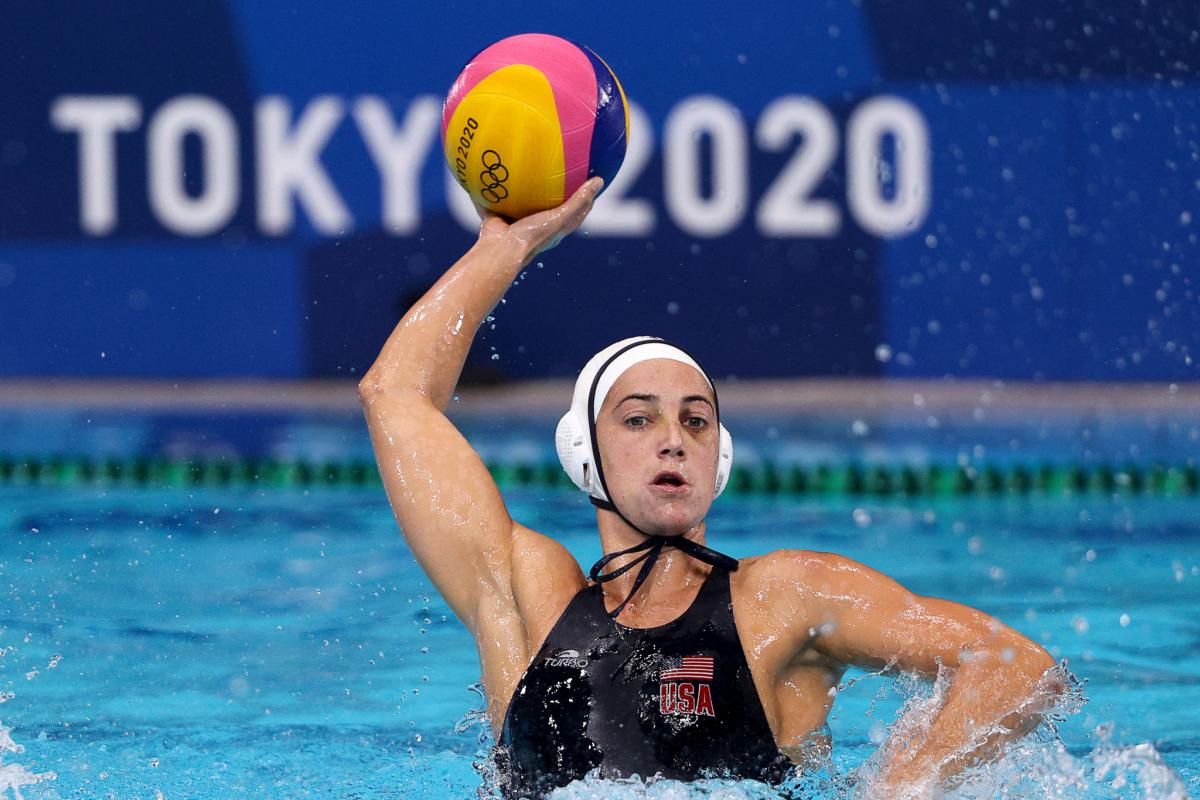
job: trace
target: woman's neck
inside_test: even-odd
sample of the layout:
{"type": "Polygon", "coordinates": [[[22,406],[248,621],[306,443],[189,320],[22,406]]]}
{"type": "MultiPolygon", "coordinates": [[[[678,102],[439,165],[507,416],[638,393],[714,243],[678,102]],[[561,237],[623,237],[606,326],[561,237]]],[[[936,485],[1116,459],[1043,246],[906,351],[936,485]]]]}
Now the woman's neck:
{"type": "MultiPolygon", "coordinates": [[[[621,622],[630,627],[653,627],[674,620],[689,607],[713,567],[674,548],[665,547],[645,582],[641,585],[617,618],[621,622]]],[[[633,528],[614,512],[598,509],[598,524],[603,551],[608,555],[647,542],[647,536],[633,528]]],[[[607,609],[611,611],[620,605],[629,595],[642,564],[602,585],[607,609]]],[[[705,522],[701,523],[680,536],[701,545],[705,544],[705,522]]],[[[641,551],[613,560],[604,571],[611,573],[647,552],[641,551]]]]}

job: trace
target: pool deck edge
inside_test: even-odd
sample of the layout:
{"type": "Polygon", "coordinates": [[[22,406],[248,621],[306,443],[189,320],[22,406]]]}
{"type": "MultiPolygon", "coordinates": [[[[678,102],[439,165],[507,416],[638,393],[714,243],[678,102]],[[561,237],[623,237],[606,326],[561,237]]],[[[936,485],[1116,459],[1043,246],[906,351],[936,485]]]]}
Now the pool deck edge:
{"type": "MultiPolygon", "coordinates": [[[[1200,409],[1200,383],[1037,383],[972,380],[953,381],[900,379],[808,378],[802,379],[717,382],[723,410],[734,412],[815,413],[851,414],[906,410],[911,412],[986,409],[1016,413],[1022,410],[1073,413],[1090,411],[1190,413],[1200,409]]],[[[48,380],[0,379],[0,409],[86,409],[153,412],[230,411],[354,412],[360,408],[354,381],[337,380],[279,381],[245,380],[48,380]]],[[[538,380],[499,385],[460,387],[454,408],[457,413],[495,413],[511,415],[561,413],[569,404],[573,384],[563,380],[538,380]]]]}

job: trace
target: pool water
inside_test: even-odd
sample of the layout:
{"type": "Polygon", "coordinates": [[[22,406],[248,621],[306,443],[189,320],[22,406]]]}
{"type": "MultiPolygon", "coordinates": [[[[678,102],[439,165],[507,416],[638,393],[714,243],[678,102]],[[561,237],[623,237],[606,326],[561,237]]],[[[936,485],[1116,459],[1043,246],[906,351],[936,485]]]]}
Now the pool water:
{"type": "MultiPolygon", "coordinates": [[[[0,708],[11,743],[0,733],[0,782],[32,798],[464,798],[477,796],[483,724],[471,724],[479,672],[472,642],[414,565],[380,490],[323,489],[311,491],[0,488],[0,692],[13,694],[0,708]]],[[[1053,499],[1034,496],[1012,499],[721,498],[711,518],[710,544],[741,557],[785,546],[838,552],[888,573],[918,593],[943,596],[981,608],[1048,647],[1084,684],[1087,704],[1058,723],[1060,741],[1046,730],[1008,760],[969,779],[950,796],[1143,797],[1200,796],[1200,500],[1144,497],[1053,499]]],[[[848,774],[868,760],[909,693],[890,679],[870,675],[841,690],[832,721],[835,778],[806,787],[810,796],[851,797],[857,791],[848,774]]],[[[574,491],[524,489],[507,492],[514,517],[563,541],[585,565],[600,556],[591,507],[574,491]]],[[[773,797],[762,786],[716,781],[698,786],[582,783],[563,791],[569,797],[773,797]]]]}

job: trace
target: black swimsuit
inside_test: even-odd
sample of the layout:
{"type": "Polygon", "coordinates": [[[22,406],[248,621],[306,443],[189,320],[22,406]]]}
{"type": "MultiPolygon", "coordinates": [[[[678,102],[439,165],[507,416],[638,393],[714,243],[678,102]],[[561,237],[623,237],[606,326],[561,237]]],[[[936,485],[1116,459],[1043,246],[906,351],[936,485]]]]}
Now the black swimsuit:
{"type": "Polygon", "coordinates": [[[775,744],[739,640],[733,616],[728,571],[715,567],[690,606],[679,618],[663,626],[640,630],[624,626],[607,616],[601,585],[588,586],[573,598],[519,684],[510,703],[497,752],[503,795],[508,798],[538,798],[598,768],[600,777],[658,776],[689,781],[712,774],[779,783],[792,764],[775,744]]]}

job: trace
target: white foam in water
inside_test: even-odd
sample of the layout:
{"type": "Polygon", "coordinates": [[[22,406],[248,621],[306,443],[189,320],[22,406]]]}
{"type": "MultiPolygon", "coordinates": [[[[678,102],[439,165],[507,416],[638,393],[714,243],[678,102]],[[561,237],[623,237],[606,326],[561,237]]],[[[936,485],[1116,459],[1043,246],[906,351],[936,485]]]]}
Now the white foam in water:
{"type": "MultiPolygon", "coordinates": [[[[1057,725],[1065,715],[1077,713],[1085,702],[1080,682],[1062,665],[1046,673],[1043,690],[1028,702],[1053,709],[1033,732],[1006,747],[1001,758],[963,770],[947,787],[925,787],[911,796],[915,799],[964,800],[1188,800],[1187,789],[1179,775],[1166,764],[1151,743],[1123,746],[1112,741],[1112,724],[1096,729],[1099,744],[1084,758],[1072,756],[1059,738],[1057,725]]],[[[840,773],[837,753],[826,769],[801,775],[774,789],[756,781],[713,778],[687,783],[670,780],[604,780],[592,775],[553,792],[551,800],[771,800],[802,797],[813,800],[903,800],[879,783],[881,765],[890,754],[927,730],[945,697],[950,678],[945,674],[932,683],[900,676],[892,685],[908,697],[887,730],[885,741],[864,763],[840,773]]],[[[998,731],[984,730],[962,750],[967,753],[998,731]]],[[[491,771],[477,763],[487,779],[491,771]]],[[[479,796],[491,797],[486,786],[479,796]]],[[[479,715],[471,715],[471,724],[480,720],[479,715]]]]}
{"type": "MultiPolygon", "coordinates": [[[[21,789],[47,780],[54,780],[58,777],[54,772],[36,773],[31,772],[25,767],[19,764],[3,764],[3,753],[13,753],[20,754],[24,752],[24,747],[16,743],[11,736],[11,729],[4,726],[0,720],[0,798],[5,797],[10,789],[15,800],[23,800],[21,789]]],[[[12,699],[15,694],[3,691],[0,695],[0,705],[12,699]]],[[[0,652],[0,657],[12,651],[11,647],[0,652]]],[[[56,656],[50,667],[57,666],[59,656],[56,656]]],[[[27,675],[27,679],[33,679],[27,675]]]]}
{"type": "Polygon", "coordinates": [[[2,754],[10,752],[19,754],[24,752],[24,747],[14,742],[10,735],[11,730],[0,723],[0,797],[4,797],[10,789],[15,800],[23,800],[21,788],[39,783],[44,780],[53,780],[57,777],[54,772],[36,773],[31,772],[25,767],[19,764],[4,764],[2,754]]]}

